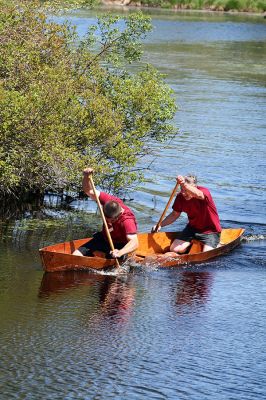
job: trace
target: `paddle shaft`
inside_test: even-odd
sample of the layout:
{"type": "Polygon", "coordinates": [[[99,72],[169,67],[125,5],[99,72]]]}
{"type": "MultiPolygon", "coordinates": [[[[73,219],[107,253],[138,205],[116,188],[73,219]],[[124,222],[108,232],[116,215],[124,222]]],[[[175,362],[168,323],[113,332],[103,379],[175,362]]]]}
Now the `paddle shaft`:
{"type": "MultiPolygon", "coordinates": [[[[96,192],[95,186],[93,180],[91,173],[88,177],[96,199],[97,204],[99,208],[102,219],[105,229],[110,247],[112,251],[115,250],[113,243],[106,220],[103,210],[102,206],[96,192]]],[[[116,265],[119,269],[121,267],[117,258],[115,258],[116,265]]]]}
{"type": "Polygon", "coordinates": [[[170,197],[162,214],[157,224],[156,223],[155,232],[157,232],[159,228],[159,225],[160,227],[162,221],[164,218],[170,204],[172,200],[179,185],[179,183],[177,182],[172,192],[170,197]]]}

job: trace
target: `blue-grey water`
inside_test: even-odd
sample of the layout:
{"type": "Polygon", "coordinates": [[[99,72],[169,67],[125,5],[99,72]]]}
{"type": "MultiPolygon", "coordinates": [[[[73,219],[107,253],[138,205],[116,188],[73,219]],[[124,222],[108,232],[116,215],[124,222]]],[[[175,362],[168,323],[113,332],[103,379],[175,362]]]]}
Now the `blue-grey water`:
{"type": "MultiPolygon", "coordinates": [[[[161,270],[153,266],[146,268],[129,267],[122,275],[78,272],[43,274],[38,249],[45,245],[89,235],[102,224],[91,201],[72,202],[72,211],[56,211],[45,208],[42,214],[27,215],[13,222],[2,221],[0,249],[0,344],[0,399],[61,399],[89,399],[232,400],[261,400],[266,398],[266,366],[265,343],[266,319],[266,224],[265,165],[266,135],[265,126],[266,104],[266,24],[262,17],[247,17],[189,13],[152,12],[154,29],[145,41],[143,62],[149,61],[159,69],[174,90],[179,109],[174,120],[180,135],[164,144],[151,144],[152,154],[142,163],[147,181],[136,190],[127,193],[128,204],[136,212],[140,231],[146,231],[157,222],[175,184],[175,175],[195,172],[200,183],[210,189],[216,202],[223,227],[242,227],[246,229],[245,238],[241,245],[230,254],[200,265],[161,270]]],[[[83,34],[87,26],[95,20],[95,12],[80,11],[68,18],[78,25],[79,34],[83,34]]],[[[183,215],[170,229],[182,229],[187,221],[183,215]]]]}

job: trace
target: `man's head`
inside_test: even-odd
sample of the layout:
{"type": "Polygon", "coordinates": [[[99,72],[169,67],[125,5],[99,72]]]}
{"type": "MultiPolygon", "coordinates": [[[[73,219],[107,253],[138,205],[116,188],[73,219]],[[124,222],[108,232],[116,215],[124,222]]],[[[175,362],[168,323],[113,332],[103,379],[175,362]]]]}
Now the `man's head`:
{"type": "MultiPolygon", "coordinates": [[[[194,175],[187,175],[184,177],[185,183],[186,183],[190,185],[195,186],[197,185],[197,177],[194,175]]],[[[187,191],[183,186],[181,189],[182,196],[186,199],[184,200],[189,200],[193,198],[192,194],[187,191]]]]}
{"type": "Polygon", "coordinates": [[[191,185],[196,186],[197,184],[197,177],[195,175],[189,174],[190,175],[186,175],[184,178],[185,182],[191,185]]]}
{"type": "Polygon", "coordinates": [[[103,209],[106,218],[111,219],[116,219],[119,215],[121,213],[122,209],[119,203],[115,201],[111,200],[104,204],[103,209]]]}

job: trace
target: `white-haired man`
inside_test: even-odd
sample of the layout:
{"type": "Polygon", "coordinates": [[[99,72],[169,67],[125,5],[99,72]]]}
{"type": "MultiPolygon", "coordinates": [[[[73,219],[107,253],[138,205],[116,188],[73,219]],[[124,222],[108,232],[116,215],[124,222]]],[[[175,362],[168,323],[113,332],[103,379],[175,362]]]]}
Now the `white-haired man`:
{"type": "MultiPolygon", "coordinates": [[[[192,175],[183,176],[179,175],[177,177],[177,181],[180,185],[181,189],[177,195],[172,208],[172,212],[163,220],[159,228],[172,224],[184,211],[188,217],[188,223],[185,228],[173,242],[170,247],[170,251],[180,254],[186,253],[191,244],[191,239],[198,239],[203,245],[203,251],[207,251],[216,248],[218,245],[220,240],[221,226],[216,206],[208,189],[201,186],[197,186],[197,178],[192,175]]],[[[151,230],[154,231],[155,227],[151,230]]]]}

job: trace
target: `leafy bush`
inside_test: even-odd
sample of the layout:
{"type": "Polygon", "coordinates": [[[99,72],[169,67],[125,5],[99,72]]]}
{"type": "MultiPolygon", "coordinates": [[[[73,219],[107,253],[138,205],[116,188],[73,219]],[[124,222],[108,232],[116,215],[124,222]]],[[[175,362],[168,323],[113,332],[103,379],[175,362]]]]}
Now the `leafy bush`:
{"type": "Polygon", "coordinates": [[[258,6],[258,9],[263,11],[264,13],[266,10],[266,1],[258,1],[257,8],[258,6]]]}
{"type": "Polygon", "coordinates": [[[145,155],[149,150],[147,139],[161,140],[174,132],[174,128],[168,122],[174,115],[176,108],[171,89],[164,82],[162,77],[152,66],[147,66],[134,75],[126,71],[126,63],[140,59],[141,53],[140,41],[151,28],[150,20],[141,13],[131,14],[125,19],[124,29],[119,28],[119,17],[106,16],[98,20],[97,26],[90,28],[86,37],[80,41],[74,28],[66,24],[60,25],[47,20],[45,13],[40,11],[34,2],[20,2],[0,0],[0,120],[0,195],[22,196],[26,193],[69,190],[78,190],[81,180],[81,170],[88,165],[93,166],[98,172],[97,177],[105,188],[111,187],[116,190],[135,181],[140,178],[140,172],[132,170],[139,158],[145,155]],[[96,28],[100,35],[94,36],[96,28]],[[91,50],[97,47],[98,53],[91,50]]]}
{"type": "Polygon", "coordinates": [[[226,1],[226,2],[224,6],[224,10],[226,11],[233,10],[238,10],[240,8],[240,4],[238,0],[230,0],[226,1]]]}
{"type": "Polygon", "coordinates": [[[176,6],[178,8],[197,9],[210,9],[208,8],[217,9],[221,9],[227,11],[233,10],[254,12],[261,11],[266,11],[266,5],[265,0],[142,0],[141,4],[150,6],[167,8],[176,6]]]}

